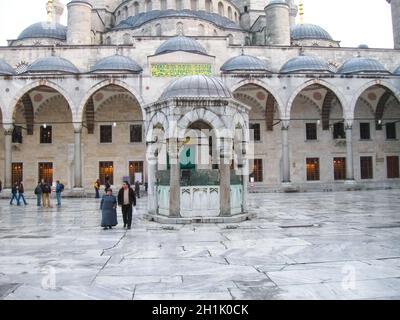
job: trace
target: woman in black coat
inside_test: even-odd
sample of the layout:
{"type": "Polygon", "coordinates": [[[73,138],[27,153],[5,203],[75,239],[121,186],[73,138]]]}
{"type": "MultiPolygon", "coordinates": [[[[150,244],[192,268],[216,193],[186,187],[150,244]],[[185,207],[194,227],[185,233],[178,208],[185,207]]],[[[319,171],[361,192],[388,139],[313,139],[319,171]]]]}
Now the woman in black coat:
{"type": "Polygon", "coordinates": [[[117,201],[116,197],[112,195],[112,189],[108,189],[107,194],[102,197],[100,208],[102,211],[102,219],[101,226],[105,229],[103,230],[111,229],[118,224],[117,219],[117,201]]]}

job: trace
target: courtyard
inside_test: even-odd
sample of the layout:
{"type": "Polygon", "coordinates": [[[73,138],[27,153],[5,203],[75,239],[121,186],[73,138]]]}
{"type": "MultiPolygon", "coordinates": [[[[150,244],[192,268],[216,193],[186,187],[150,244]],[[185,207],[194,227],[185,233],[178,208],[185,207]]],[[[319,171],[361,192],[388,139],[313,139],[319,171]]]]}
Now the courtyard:
{"type": "Polygon", "coordinates": [[[101,230],[99,203],[96,199],[64,199],[62,209],[37,209],[33,199],[28,199],[29,206],[9,206],[7,200],[0,200],[0,299],[115,299],[119,300],[168,299],[221,299],[400,299],[400,193],[398,189],[375,191],[277,194],[250,194],[249,209],[257,214],[257,218],[240,224],[162,225],[143,219],[147,204],[146,197],[139,200],[132,230],[124,230],[121,225],[122,219],[119,211],[119,226],[113,230],[101,230]]]}

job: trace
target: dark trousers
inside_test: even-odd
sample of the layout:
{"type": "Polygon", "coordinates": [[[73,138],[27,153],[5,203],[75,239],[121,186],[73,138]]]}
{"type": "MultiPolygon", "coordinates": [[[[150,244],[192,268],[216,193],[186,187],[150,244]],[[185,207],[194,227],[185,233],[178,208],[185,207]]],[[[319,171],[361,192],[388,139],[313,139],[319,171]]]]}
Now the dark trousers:
{"type": "Polygon", "coordinates": [[[95,188],[96,195],[95,198],[98,199],[100,198],[99,189],[95,188]]]}
{"type": "Polygon", "coordinates": [[[132,205],[122,205],[122,210],[124,225],[128,225],[126,226],[131,227],[132,223],[132,205]]]}

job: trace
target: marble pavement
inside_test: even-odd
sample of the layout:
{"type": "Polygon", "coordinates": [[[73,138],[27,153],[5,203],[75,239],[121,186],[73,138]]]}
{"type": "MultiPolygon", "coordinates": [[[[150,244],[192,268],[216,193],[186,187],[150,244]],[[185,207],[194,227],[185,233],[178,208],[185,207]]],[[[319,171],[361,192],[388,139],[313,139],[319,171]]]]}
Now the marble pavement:
{"type": "Polygon", "coordinates": [[[114,230],[103,231],[99,226],[100,220],[99,203],[94,199],[64,199],[62,209],[37,209],[32,199],[27,207],[9,206],[7,201],[0,199],[0,299],[223,299],[400,299],[400,190],[288,194],[250,194],[249,207],[258,215],[256,219],[239,224],[219,225],[162,225],[142,219],[147,199],[140,199],[132,230],[126,231],[121,227],[122,218],[119,214],[120,225],[114,230]]]}

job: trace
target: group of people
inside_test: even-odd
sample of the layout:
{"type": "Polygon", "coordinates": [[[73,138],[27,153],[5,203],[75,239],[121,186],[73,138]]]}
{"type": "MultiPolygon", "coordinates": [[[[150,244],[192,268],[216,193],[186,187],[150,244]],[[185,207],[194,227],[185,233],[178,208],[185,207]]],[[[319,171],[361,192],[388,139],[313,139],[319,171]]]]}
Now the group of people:
{"type": "Polygon", "coordinates": [[[130,184],[126,181],[124,181],[122,187],[118,193],[118,197],[114,197],[111,187],[106,185],[106,194],[102,198],[100,208],[102,211],[102,218],[101,225],[104,230],[110,229],[118,225],[117,212],[117,206],[121,207],[124,225],[124,228],[131,229],[132,225],[133,208],[137,207],[136,206],[136,192],[131,188],[130,184]]]}
{"type": "MultiPolygon", "coordinates": [[[[51,208],[51,200],[52,186],[43,179],[38,183],[38,184],[34,192],[36,196],[37,200],[37,206],[39,207],[43,206],[45,208],[51,208]]],[[[61,205],[61,194],[64,190],[64,185],[58,180],[57,179],[55,189],[57,202],[57,206],[60,207],[61,205]]]]}

